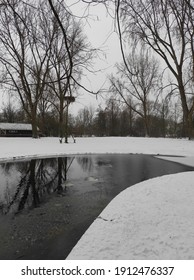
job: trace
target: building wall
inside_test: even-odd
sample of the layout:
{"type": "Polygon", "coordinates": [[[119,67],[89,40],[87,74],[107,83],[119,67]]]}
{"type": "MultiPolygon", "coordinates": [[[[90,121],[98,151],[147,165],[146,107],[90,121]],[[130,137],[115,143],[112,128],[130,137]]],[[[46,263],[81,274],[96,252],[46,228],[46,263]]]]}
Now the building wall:
{"type": "Polygon", "coordinates": [[[32,132],[31,130],[27,131],[29,130],[0,130],[0,137],[32,137],[32,132]]]}

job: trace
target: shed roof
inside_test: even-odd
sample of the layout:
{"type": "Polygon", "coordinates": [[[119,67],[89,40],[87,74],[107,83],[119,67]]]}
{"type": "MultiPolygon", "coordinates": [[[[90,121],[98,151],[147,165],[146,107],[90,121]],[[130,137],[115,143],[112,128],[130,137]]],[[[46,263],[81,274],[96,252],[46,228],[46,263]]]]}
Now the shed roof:
{"type": "Polygon", "coordinates": [[[29,130],[27,131],[31,130],[30,131],[32,130],[32,126],[31,124],[17,123],[0,123],[0,129],[5,130],[27,130],[25,131],[29,130]]]}

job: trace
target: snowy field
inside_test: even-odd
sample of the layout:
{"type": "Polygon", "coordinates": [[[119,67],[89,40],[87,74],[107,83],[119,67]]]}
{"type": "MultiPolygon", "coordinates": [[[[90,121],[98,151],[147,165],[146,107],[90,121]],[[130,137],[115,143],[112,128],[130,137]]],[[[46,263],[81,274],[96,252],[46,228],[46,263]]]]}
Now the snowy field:
{"type": "MultiPolygon", "coordinates": [[[[122,192],[115,198],[110,203],[93,223],[78,242],[68,257],[68,259],[146,259],[194,259],[194,188],[193,184],[194,180],[194,172],[186,172],[173,175],[169,175],[156,178],[140,183],[129,188],[122,192]]],[[[182,139],[142,138],[120,137],[98,138],[77,138],[75,143],[70,139],[68,144],[60,144],[58,138],[44,138],[40,139],[22,138],[0,138],[0,160],[7,160],[24,159],[28,157],[75,154],[98,153],[134,153],[153,154],[166,159],[187,164],[194,167],[194,141],[190,141],[182,139]]]]}
{"type": "Polygon", "coordinates": [[[167,155],[185,156],[190,158],[182,159],[182,160],[194,165],[194,141],[190,141],[181,139],[147,138],[125,137],[105,137],[77,138],[75,143],[73,143],[73,139],[70,138],[68,144],[60,144],[58,138],[43,138],[39,139],[25,138],[0,138],[0,159],[11,159],[23,157],[46,156],[52,155],[71,154],[102,153],[123,153],[144,154],[167,155]]]}

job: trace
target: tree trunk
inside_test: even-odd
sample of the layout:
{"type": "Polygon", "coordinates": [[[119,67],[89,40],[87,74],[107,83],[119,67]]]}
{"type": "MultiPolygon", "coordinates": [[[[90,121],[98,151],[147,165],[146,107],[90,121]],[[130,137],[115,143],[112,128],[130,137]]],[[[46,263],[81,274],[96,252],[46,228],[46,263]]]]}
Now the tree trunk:
{"type": "Polygon", "coordinates": [[[149,133],[149,127],[146,120],[144,122],[145,136],[145,137],[149,137],[150,136],[149,133]]]}
{"type": "Polygon", "coordinates": [[[194,135],[193,120],[193,116],[192,112],[190,112],[187,117],[186,125],[187,133],[189,140],[194,140],[194,135]]]}
{"type": "Polygon", "coordinates": [[[144,111],[144,123],[145,137],[149,137],[150,135],[149,120],[149,115],[148,117],[146,111],[144,111]]]}
{"type": "Polygon", "coordinates": [[[31,118],[32,132],[32,137],[34,138],[38,138],[38,134],[37,123],[37,117],[35,105],[32,109],[31,118]]]}
{"type": "Polygon", "coordinates": [[[60,112],[59,115],[59,137],[62,139],[64,136],[64,119],[63,112],[60,112]]]}
{"type": "Polygon", "coordinates": [[[188,140],[194,139],[194,131],[193,124],[192,120],[193,110],[189,110],[186,97],[185,90],[183,83],[182,74],[180,70],[179,77],[177,79],[178,81],[179,89],[181,100],[182,107],[183,111],[183,119],[185,120],[185,124],[186,136],[190,139],[188,140]]]}
{"type": "Polygon", "coordinates": [[[65,143],[68,143],[68,108],[69,104],[67,103],[66,109],[66,113],[65,126],[65,143]]]}

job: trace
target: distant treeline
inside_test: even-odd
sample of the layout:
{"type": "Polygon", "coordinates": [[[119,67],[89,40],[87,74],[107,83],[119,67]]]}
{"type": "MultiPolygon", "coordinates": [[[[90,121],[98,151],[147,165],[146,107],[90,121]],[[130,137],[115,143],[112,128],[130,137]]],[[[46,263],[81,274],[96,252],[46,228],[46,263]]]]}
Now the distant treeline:
{"type": "MultiPolygon", "coordinates": [[[[156,110],[152,110],[152,114],[148,115],[148,126],[145,130],[145,124],[144,119],[129,108],[120,104],[111,97],[106,103],[106,108],[99,107],[96,109],[91,106],[87,106],[79,110],[76,116],[69,114],[68,119],[68,135],[72,135],[76,137],[89,136],[133,136],[142,137],[146,136],[155,137],[185,137],[184,124],[178,109],[178,105],[173,105],[169,103],[165,106],[161,104],[154,105],[156,110]]],[[[59,126],[57,115],[54,111],[47,111],[44,115],[40,114],[38,116],[38,126],[44,136],[59,136],[60,127],[59,126]]],[[[3,112],[0,116],[0,122],[27,122],[24,111],[21,109],[13,109],[13,106],[10,104],[3,108],[3,112]]],[[[64,120],[67,116],[64,112],[64,120]]],[[[65,133],[66,127],[63,127],[65,133]]]]}

